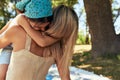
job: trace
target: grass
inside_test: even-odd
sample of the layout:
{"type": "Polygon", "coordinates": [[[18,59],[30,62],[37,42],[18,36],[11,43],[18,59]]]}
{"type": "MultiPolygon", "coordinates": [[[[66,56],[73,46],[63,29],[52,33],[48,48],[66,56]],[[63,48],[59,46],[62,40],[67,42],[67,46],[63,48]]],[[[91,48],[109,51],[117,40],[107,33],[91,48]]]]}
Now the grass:
{"type": "MultiPolygon", "coordinates": [[[[73,56],[72,62],[72,66],[73,66],[87,70],[96,73],[94,74],[102,75],[109,78],[113,80],[120,80],[120,55],[116,56],[109,56],[105,57],[107,56],[96,58],[98,59],[91,59],[91,55],[89,49],[90,51],[90,47],[88,50],[82,49],[76,49],[79,50],[75,52],[73,56]]],[[[82,46],[78,46],[80,47],[84,48],[82,46]]]]}

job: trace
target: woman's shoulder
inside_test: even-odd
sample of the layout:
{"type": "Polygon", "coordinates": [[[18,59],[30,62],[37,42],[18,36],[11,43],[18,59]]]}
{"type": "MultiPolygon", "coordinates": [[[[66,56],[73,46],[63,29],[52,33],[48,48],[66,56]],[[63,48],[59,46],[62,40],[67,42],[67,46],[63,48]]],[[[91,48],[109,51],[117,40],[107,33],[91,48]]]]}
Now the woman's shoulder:
{"type": "Polygon", "coordinates": [[[6,33],[5,31],[6,35],[13,37],[12,36],[14,37],[22,34],[26,32],[18,25],[14,25],[10,27],[6,30],[6,33]]]}

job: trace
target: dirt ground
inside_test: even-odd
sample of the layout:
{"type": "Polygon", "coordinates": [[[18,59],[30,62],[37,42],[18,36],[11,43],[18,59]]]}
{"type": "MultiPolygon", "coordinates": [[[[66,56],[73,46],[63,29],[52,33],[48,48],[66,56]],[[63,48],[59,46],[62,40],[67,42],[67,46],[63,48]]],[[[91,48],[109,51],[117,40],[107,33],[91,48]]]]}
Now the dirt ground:
{"type": "Polygon", "coordinates": [[[82,53],[84,51],[90,51],[91,49],[91,45],[75,45],[75,47],[74,52],[77,53],[82,53]]]}

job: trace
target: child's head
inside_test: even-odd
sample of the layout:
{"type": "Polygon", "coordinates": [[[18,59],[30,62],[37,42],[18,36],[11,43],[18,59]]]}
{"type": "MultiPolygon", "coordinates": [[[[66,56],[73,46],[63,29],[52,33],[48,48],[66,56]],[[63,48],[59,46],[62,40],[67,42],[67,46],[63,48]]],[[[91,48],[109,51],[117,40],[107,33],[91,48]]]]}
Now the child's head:
{"type": "Polygon", "coordinates": [[[32,0],[26,5],[25,10],[25,15],[30,18],[40,18],[47,17],[52,15],[52,8],[51,1],[49,0],[32,0]]]}
{"type": "Polygon", "coordinates": [[[16,4],[16,8],[20,11],[24,12],[25,16],[29,19],[30,22],[35,23],[45,23],[49,22],[49,24],[52,20],[52,8],[51,1],[49,0],[23,0],[21,1],[16,4]]]}
{"type": "Polygon", "coordinates": [[[18,2],[17,2],[16,6],[16,10],[17,14],[22,13],[24,13],[25,9],[25,6],[31,1],[29,0],[22,0],[18,2]]]}
{"type": "Polygon", "coordinates": [[[31,26],[36,30],[41,30],[42,27],[42,30],[47,30],[49,28],[49,24],[50,24],[52,20],[52,16],[47,16],[49,17],[37,18],[28,18],[28,20],[31,26]]]}
{"type": "Polygon", "coordinates": [[[26,5],[25,10],[25,16],[29,18],[27,19],[29,19],[31,23],[36,23],[36,25],[40,27],[44,27],[45,25],[45,27],[49,25],[52,20],[52,6],[50,0],[32,0],[26,5]]]}
{"type": "Polygon", "coordinates": [[[45,18],[51,16],[52,16],[52,5],[50,0],[23,0],[19,2],[16,4],[16,9],[17,9],[22,12],[24,12],[24,13],[26,17],[36,19],[41,18],[45,18]]]}

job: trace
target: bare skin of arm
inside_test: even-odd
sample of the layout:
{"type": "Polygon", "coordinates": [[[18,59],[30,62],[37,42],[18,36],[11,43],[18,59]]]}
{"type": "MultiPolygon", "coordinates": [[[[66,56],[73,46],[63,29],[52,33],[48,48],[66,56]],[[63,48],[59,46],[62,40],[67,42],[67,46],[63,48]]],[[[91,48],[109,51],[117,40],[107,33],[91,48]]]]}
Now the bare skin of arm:
{"type": "Polygon", "coordinates": [[[64,74],[61,66],[60,65],[60,60],[57,60],[56,58],[56,64],[58,69],[59,75],[60,73],[61,80],[72,80],[70,78],[70,74],[69,70],[67,70],[67,74],[66,75],[64,74]]]}
{"type": "Polygon", "coordinates": [[[13,51],[17,51],[23,49],[24,48],[24,44],[22,44],[25,43],[25,39],[24,41],[25,37],[24,33],[26,33],[25,32],[20,26],[16,25],[13,25],[16,23],[11,22],[14,24],[10,24],[7,29],[2,35],[1,37],[0,35],[0,49],[5,47],[12,43],[13,47],[14,45],[13,51]],[[21,44],[22,41],[23,43],[21,44]],[[23,34],[23,30],[24,32],[23,34]],[[18,34],[15,34],[16,33],[18,34]],[[18,39],[19,39],[19,40],[18,41],[18,39]]]}
{"type": "Polygon", "coordinates": [[[23,14],[21,14],[17,16],[16,19],[17,20],[19,25],[22,25],[20,26],[24,28],[24,29],[29,35],[39,46],[44,47],[48,46],[58,41],[58,39],[55,39],[49,36],[44,35],[43,37],[43,34],[39,31],[37,31],[33,29],[32,28],[28,22],[23,14]]]}
{"type": "Polygon", "coordinates": [[[11,43],[10,39],[8,42],[8,40],[9,34],[6,34],[6,33],[0,37],[0,49],[5,47],[11,43]]]}
{"type": "Polygon", "coordinates": [[[12,36],[11,30],[7,30],[1,37],[0,35],[0,49],[5,47],[11,43],[12,43],[13,36],[12,38],[11,34],[12,36]],[[10,36],[11,36],[11,37],[10,38],[10,36]]]}
{"type": "Polygon", "coordinates": [[[0,35],[1,34],[6,30],[7,30],[8,27],[11,22],[10,20],[0,31],[0,35]]]}

